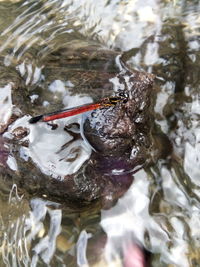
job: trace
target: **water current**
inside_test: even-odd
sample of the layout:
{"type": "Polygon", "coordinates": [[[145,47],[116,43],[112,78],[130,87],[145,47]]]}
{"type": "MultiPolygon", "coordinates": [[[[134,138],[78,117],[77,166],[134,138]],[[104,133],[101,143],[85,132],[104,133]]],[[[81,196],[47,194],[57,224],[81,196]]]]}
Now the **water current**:
{"type": "MultiPolygon", "coordinates": [[[[151,266],[169,267],[178,266],[183,267],[200,266],[200,92],[200,2],[196,0],[97,0],[25,0],[0,0],[0,127],[1,131],[0,150],[0,266],[103,266],[142,266],[145,254],[151,266]],[[91,102],[96,96],[86,92],[82,94],[76,93],[76,86],[85,87],[82,76],[73,77],[73,67],[57,59],[56,51],[60,49],[71,49],[75,47],[88,47],[89,43],[94,45],[123,54],[131,68],[155,74],[156,95],[154,109],[155,123],[162,133],[170,140],[173,150],[166,158],[155,161],[150,167],[144,168],[135,173],[131,187],[116,203],[108,207],[96,206],[82,209],[73,208],[50,199],[33,194],[27,194],[9,178],[14,172],[16,177],[23,176],[27,179],[24,183],[29,184],[28,178],[41,173],[60,180],[67,173],[72,174],[78,170],[91,155],[91,149],[82,137],[75,140],[73,146],[64,147],[66,142],[70,142],[71,135],[63,131],[65,125],[81,123],[81,116],[60,120],[59,125],[53,132],[50,125],[29,125],[28,120],[31,116],[63,107],[69,107],[91,102]],[[18,127],[25,127],[29,133],[29,146],[26,137],[20,141],[16,137],[10,154],[10,145],[4,141],[12,138],[12,132],[18,127]],[[37,166],[37,173],[32,172],[33,166],[37,166]],[[10,118],[13,111],[15,119],[10,118]],[[67,160],[62,160],[67,154],[67,160]],[[69,93],[74,90],[74,95],[69,93]]],[[[167,142],[164,149],[169,150],[167,142]]],[[[77,134],[77,128],[72,131],[77,134]]]]}

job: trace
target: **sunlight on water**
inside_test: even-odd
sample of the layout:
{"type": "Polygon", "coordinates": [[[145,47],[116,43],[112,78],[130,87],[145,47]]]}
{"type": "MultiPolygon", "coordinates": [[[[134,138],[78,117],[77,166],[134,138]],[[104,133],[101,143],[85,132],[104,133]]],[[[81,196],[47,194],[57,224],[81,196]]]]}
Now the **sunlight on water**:
{"type": "MultiPolygon", "coordinates": [[[[1,170],[0,215],[0,266],[123,266],[127,267],[144,266],[148,261],[154,266],[175,266],[186,267],[199,265],[200,213],[200,130],[199,117],[200,113],[199,76],[200,44],[199,40],[200,18],[200,10],[199,1],[167,1],[145,0],[115,1],[72,0],[16,1],[0,1],[0,61],[0,166],[1,170]],[[104,210],[98,202],[96,206],[83,209],[73,208],[48,200],[46,195],[41,192],[43,199],[38,198],[45,177],[64,179],[65,175],[73,174],[86,164],[92,153],[91,148],[81,136],[81,116],[60,120],[52,124],[39,123],[33,126],[28,123],[29,118],[47,111],[89,103],[97,99],[111,95],[118,89],[124,90],[124,85],[118,76],[113,74],[118,69],[122,71],[117,53],[94,54],[99,48],[123,51],[121,58],[135,69],[149,72],[156,75],[155,84],[156,93],[154,111],[156,134],[160,133],[160,140],[157,144],[157,151],[164,143],[165,151],[170,151],[162,136],[169,139],[173,147],[173,151],[134,174],[133,182],[130,188],[114,205],[109,202],[111,198],[110,187],[104,189],[109,194],[105,197],[104,210]],[[40,177],[41,187],[34,183],[34,177],[40,177]],[[20,185],[15,185],[15,180],[20,179],[24,174],[26,179],[20,181],[20,185]],[[95,58],[94,66],[87,62],[90,56],[95,58]],[[29,194],[19,186],[31,187],[29,194]],[[30,183],[27,178],[33,177],[30,183]],[[100,75],[95,77],[97,71],[100,75]],[[64,127],[70,125],[70,129],[64,127]]],[[[90,188],[84,172],[82,186],[90,188]]],[[[55,184],[55,191],[62,189],[55,184]]],[[[76,182],[69,185],[72,189],[76,182]]]]}
{"type": "MultiPolygon", "coordinates": [[[[55,251],[56,243],[56,239],[60,232],[61,228],[61,219],[62,213],[60,209],[55,209],[58,205],[55,203],[46,201],[46,202],[39,199],[32,199],[30,203],[32,210],[28,212],[28,207],[26,201],[23,201],[22,198],[17,195],[17,191],[13,190],[12,193],[12,198],[10,194],[9,204],[13,209],[17,209],[19,214],[22,213],[19,207],[23,208],[26,207],[23,214],[18,218],[13,216],[11,223],[10,221],[4,231],[4,240],[1,246],[1,249],[3,261],[7,266],[20,266],[23,264],[26,266],[37,266],[39,257],[47,264],[49,263],[55,251]],[[44,224],[44,220],[47,215],[50,219],[50,226],[47,232],[46,232],[44,224]],[[31,244],[36,239],[40,241],[36,244],[31,244]],[[48,206],[56,207],[54,209],[48,207],[48,206]],[[32,257],[30,254],[30,248],[32,251],[32,257]]],[[[2,223],[6,222],[6,216],[2,219],[2,223]]]]}

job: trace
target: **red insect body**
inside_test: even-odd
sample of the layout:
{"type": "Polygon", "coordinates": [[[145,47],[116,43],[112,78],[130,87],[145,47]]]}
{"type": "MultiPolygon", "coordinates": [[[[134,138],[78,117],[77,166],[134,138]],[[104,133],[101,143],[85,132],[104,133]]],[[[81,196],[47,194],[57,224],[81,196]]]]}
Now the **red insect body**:
{"type": "Polygon", "coordinates": [[[43,119],[41,120],[45,122],[52,121],[52,120],[64,118],[76,115],[89,111],[97,109],[103,107],[102,103],[95,103],[93,104],[89,104],[82,106],[81,106],[64,111],[60,111],[60,113],[49,115],[44,115],[43,119]]]}
{"type": "Polygon", "coordinates": [[[50,113],[45,114],[34,117],[29,120],[29,123],[35,123],[39,121],[47,122],[50,121],[63,118],[72,116],[83,113],[89,111],[101,108],[104,108],[116,105],[119,101],[125,101],[127,97],[123,96],[118,96],[120,97],[112,97],[103,99],[100,101],[96,103],[92,103],[79,106],[67,109],[57,111],[50,113]]]}

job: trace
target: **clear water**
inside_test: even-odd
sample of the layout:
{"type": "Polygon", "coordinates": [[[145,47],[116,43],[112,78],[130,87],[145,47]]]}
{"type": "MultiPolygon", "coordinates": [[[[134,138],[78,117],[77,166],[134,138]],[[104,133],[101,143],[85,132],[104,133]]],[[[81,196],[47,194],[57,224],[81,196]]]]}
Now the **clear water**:
{"type": "MultiPolygon", "coordinates": [[[[155,107],[155,119],[160,128],[169,138],[173,146],[173,153],[165,160],[159,160],[150,169],[137,172],[131,187],[123,197],[110,209],[102,210],[97,208],[78,212],[53,202],[42,200],[36,196],[29,199],[20,194],[16,186],[11,184],[8,188],[1,172],[0,221],[0,266],[123,266],[124,258],[132,243],[137,241],[151,253],[150,263],[154,266],[199,266],[200,256],[200,134],[199,119],[200,115],[199,74],[200,44],[200,1],[178,0],[171,1],[163,0],[95,1],[90,0],[12,1],[0,1],[0,32],[1,70],[0,92],[0,126],[10,117],[12,103],[9,92],[9,83],[5,84],[5,80],[13,79],[12,67],[16,68],[24,79],[33,102],[40,97],[43,109],[49,108],[49,103],[61,104],[58,99],[62,99],[64,105],[80,104],[89,101],[78,96],[70,100],[60,80],[53,77],[49,87],[51,95],[35,91],[35,85],[41,77],[43,59],[56,49],[65,47],[73,41],[85,42],[94,41],[105,47],[125,51],[129,59],[129,64],[135,68],[154,73],[157,77],[155,85],[157,92],[155,107]],[[2,99],[9,98],[6,106],[2,99]]],[[[37,164],[41,163],[43,172],[54,175],[55,169],[46,163],[46,159],[38,149],[45,144],[48,128],[46,128],[43,143],[38,147],[37,139],[32,140],[34,145],[28,150],[20,151],[24,161],[29,152],[37,164]]],[[[90,151],[82,145],[83,161],[72,166],[75,168],[90,155],[90,151]]],[[[17,169],[15,159],[10,156],[9,167],[13,170],[17,169]]],[[[56,133],[61,144],[67,142],[58,129],[56,133]]],[[[41,133],[39,126],[34,129],[33,138],[41,133]]],[[[66,166],[59,166],[60,176],[66,166]]],[[[28,122],[25,116],[22,122],[18,120],[18,124],[28,122]]],[[[51,162],[54,160],[59,162],[59,158],[51,158],[51,162]]],[[[71,87],[72,83],[68,82],[67,86],[71,87]]],[[[48,144],[53,142],[51,136],[48,144]]],[[[48,157],[52,156],[50,149],[48,157]]],[[[53,161],[52,166],[58,165],[53,161]]]]}

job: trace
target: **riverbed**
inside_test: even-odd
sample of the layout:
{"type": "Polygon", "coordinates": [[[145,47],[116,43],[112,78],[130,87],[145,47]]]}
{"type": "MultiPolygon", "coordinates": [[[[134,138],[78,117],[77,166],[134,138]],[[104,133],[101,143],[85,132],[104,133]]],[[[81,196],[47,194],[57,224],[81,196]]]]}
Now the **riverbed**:
{"type": "MultiPolygon", "coordinates": [[[[67,47],[73,43],[94,43],[111,50],[117,51],[127,57],[129,66],[137,70],[155,74],[155,87],[156,93],[154,109],[155,124],[169,140],[174,150],[164,159],[159,159],[148,167],[143,168],[136,172],[131,186],[125,194],[112,206],[104,208],[96,206],[77,210],[53,201],[33,195],[25,196],[17,185],[6,181],[7,177],[1,171],[0,210],[0,266],[124,266],[131,253],[132,244],[137,244],[149,253],[148,260],[152,266],[170,267],[175,266],[185,267],[199,266],[200,258],[200,146],[200,87],[200,51],[200,1],[175,0],[173,1],[141,0],[118,1],[67,0],[13,1],[0,1],[0,34],[1,68],[0,97],[4,98],[2,79],[14,79],[12,70],[16,69],[23,81],[33,105],[36,100],[39,107],[38,113],[68,104],[72,106],[90,101],[90,96],[70,96],[65,89],[74,87],[70,79],[65,84],[57,77],[51,77],[48,86],[48,92],[44,90],[47,79],[43,74],[43,62],[53,51],[67,47]]],[[[82,161],[70,166],[59,165],[50,165],[47,158],[54,162],[55,157],[50,156],[54,148],[49,146],[55,142],[65,142],[66,137],[58,130],[49,136],[48,128],[38,143],[38,137],[41,133],[39,126],[34,130],[37,137],[31,150],[21,149],[21,160],[26,161],[27,153],[45,174],[53,175],[56,167],[60,176],[63,172],[63,168],[72,168],[69,172],[78,169],[91,152],[82,144],[82,161]]],[[[6,107],[0,99],[1,125],[11,114],[12,98],[6,107]]],[[[15,158],[10,157],[8,166],[13,171],[17,169],[15,158]]],[[[24,106],[24,115],[31,117],[33,110],[24,106]]]]}

